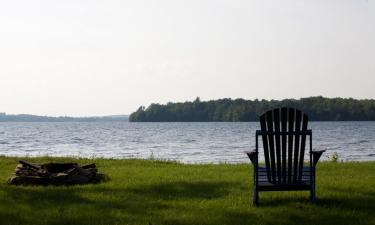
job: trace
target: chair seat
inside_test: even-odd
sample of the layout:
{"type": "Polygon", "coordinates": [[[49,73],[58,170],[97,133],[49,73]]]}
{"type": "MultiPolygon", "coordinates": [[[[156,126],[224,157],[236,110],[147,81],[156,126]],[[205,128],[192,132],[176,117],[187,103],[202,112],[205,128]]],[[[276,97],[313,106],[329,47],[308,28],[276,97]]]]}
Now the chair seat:
{"type": "Polygon", "coordinates": [[[285,178],[285,180],[282,174],[282,173],[278,174],[276,171],[275,178],[277,179],[273,180],[272,177],[269,181],[267,174],[267,171],[265,167],[258,167],[258,190],[261,191],[284,191],[305,190],[309,190],[311,187],[311,171],[310,167],[304,167],[303,170],[301,180],[293,180],[293,171],[286,171],[285,178]],[[288,180],[289,176],[289,174],[291,175],[291,179],[290,181],[288,180]],[[279,175],[280,175],[281,180],[280,178],[279,180],[279,175]]]}

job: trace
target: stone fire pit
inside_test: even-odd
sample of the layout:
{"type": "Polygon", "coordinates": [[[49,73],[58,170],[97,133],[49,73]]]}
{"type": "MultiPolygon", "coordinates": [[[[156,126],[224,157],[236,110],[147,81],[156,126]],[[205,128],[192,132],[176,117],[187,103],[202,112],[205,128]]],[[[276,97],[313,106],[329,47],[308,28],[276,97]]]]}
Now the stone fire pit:
{"type": "Polygon", "coordinates": [[[80,184],[97,183],[103,181],[105,177],[104,174],[99,174],[95,164],[80,166],[76,163],[54,163],[38,164],[30,163],[20,160],[15,170],[15,175],[8,179],[8,184],[17,185],[50,185],[48,184],[57,185],[69,185],[80,184]]]}

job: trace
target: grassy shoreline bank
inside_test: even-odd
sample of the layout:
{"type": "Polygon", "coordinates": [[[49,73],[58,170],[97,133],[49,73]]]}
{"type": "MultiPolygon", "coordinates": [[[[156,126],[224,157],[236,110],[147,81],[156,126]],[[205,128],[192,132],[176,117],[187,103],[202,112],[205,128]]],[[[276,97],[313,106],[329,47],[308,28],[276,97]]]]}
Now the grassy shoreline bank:
{"type": "Polygon", "coordinates": [[[106,183],[63,187],[11,186],[6,184],[6,180],[13,172],[20,158],[12,157],[0,157],[0,224],[154,224],[178,224],[298,224],[375,224],[375,162],[319,163],[317,174],[317,188],[318,204],[310,205],[308,192],[288,192],[260,193],[261,205],[255,209],[251,204],[252,179],[251,174],[253,167],[249,164],[199,164],[195,165],[149,160],[85,159],[41,157],[43,158],[26,158],[31,162],[62,162],[73,161],[81,164],[95,162],[100,172],[107,174],[110,178],[106,183]]]}

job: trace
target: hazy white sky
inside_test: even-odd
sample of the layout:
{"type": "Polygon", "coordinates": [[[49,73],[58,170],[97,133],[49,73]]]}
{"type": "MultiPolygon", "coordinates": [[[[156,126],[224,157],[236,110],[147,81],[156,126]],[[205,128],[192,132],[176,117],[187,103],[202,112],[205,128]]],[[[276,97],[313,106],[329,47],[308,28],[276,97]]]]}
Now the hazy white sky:
{"type": "Polygon", "coordinates": [[[106,0],[47,0],[43,1],[33,0],[1,1],[0,7],[0,110],[9,113],[27,113],[43,115],[70,115],[75,116],[121,114],[128,114],[142,105],[159,102],[192,100],[199,95],[204,100],[228,97],[249,99],[260,98],[270,99],[295,98],[320,95],[331,97],[375,98],[375,2],[371,0],[248,0],[241,1],[231,0],[142,1],[106,0]]]}

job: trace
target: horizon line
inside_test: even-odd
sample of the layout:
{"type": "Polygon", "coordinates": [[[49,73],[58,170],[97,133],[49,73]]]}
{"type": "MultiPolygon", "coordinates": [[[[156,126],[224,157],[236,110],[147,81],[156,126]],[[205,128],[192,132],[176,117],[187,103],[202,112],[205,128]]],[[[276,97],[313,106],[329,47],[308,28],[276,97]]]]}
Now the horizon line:
{"type": "MultiPolygon", "coordinates": [[[[364,98],[342,97],[326,97],[322,95],[317,95],[315,96],[304,97],[294,98],[286,98],[280,99],[268,98],[256,98],[248,99],[239,97],[235,98],[228,97],[204,100],[200,99],[202,98],[198,96],[193,99],[194,100],[176,101],[174,102],[170,101],[163,103],[159,103],[161,102],[156,103],[154,102],[149,104],[149,105],[154,104],[167,105],[165,104],[172,103],[178,103],[193,102],[198,98],[199,98],[201,102],[216,101],[218,100],[229,99],[233,100],[240,99],[251,101],[255,101],[256,100],[260,101],[264,100],[269,101],[273,101],[294,100],[299,100],[307,98],[317,98],[319,97],[329,99],[337,99],[335,98],[347,99],[360,100],[358,101],[365,100],[375,100],[375,99],[371,98],[364,98]]],[[[67,118],[82,118],[109,117],[124,116],[128,116],[137,110],[138,107],[145,106],[141,104],[135,109],[134,108],[133,112],[125,113],[103,114],[105,115],[79,115],[75,116],[69,115],[45,115],[41,114],[23,113],[8,113],[4,111],[0,111],[0,115],[13,116],[26,115],[30,116],[49,117],[60,118],[58,117],[67,118]]]]}

